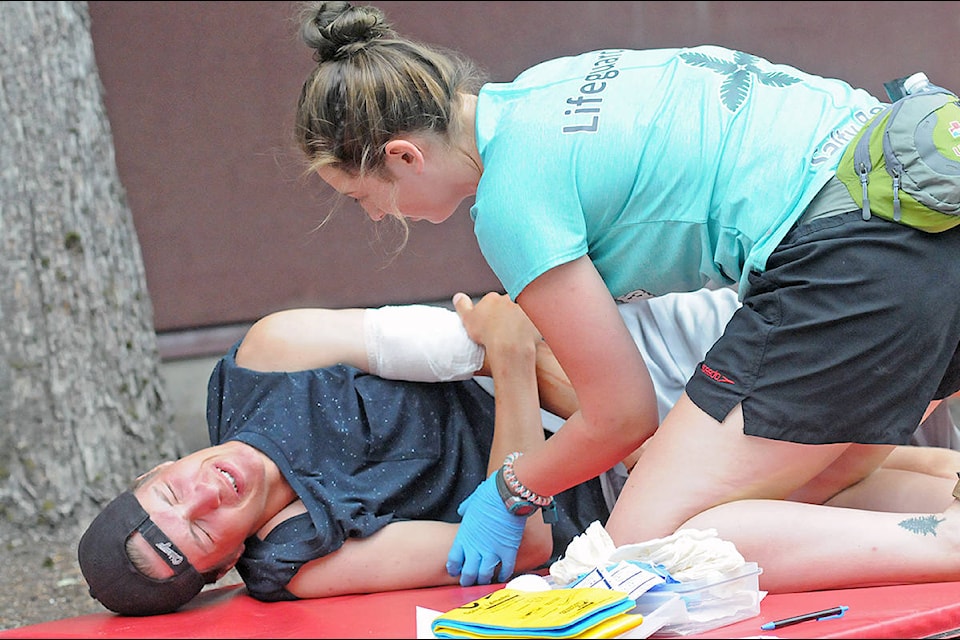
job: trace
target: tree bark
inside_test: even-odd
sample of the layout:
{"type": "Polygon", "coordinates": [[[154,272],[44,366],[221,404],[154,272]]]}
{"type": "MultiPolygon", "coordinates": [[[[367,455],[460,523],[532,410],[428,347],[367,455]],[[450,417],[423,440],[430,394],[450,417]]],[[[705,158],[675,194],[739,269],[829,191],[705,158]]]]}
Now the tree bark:
{"type": "Polygon", "coordinates": [[[183,448],[175,430],[159,372],[159,356],[140,249],[115,162],[113,143],[94,54],[86,2],[1,2],[0,7],[0,271],[0,471],[0,514],[4,520],[22,527],[84,527],[99,508],[157,462],[179,456],[183,448]]]}

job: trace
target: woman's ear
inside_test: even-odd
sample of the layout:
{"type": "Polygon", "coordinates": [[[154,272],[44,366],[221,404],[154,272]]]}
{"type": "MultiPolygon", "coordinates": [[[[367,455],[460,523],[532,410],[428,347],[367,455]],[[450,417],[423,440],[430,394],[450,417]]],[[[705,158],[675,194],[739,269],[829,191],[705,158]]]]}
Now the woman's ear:
{"type": "Polygon", "coordinates": [[[425,160],[421,147],[408,139],[399,138],[389,141],[385,147],[386,164],[395,177],[401,174],[399,173],[412,171],[419,174],[423,171],[425,160]]]}

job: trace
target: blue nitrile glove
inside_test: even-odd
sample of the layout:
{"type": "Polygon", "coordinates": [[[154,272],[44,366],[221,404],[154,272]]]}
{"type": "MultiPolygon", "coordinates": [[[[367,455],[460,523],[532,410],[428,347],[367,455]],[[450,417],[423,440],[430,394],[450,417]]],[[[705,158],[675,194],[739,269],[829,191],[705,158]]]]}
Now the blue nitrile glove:
{"type": "Polygon", "coordinates": [[[496,487],[496,471],[480,484],[474,492],[459,505],[458,512],[462,520],[448,556],[446,567],[449,575],[454,576],[460,575],[460,586],[469,586],[475,584],[490,584],[498,562],[501,566],[497,581],[504,582],[512,575],[527,517],[509,514],[496,487]]]}

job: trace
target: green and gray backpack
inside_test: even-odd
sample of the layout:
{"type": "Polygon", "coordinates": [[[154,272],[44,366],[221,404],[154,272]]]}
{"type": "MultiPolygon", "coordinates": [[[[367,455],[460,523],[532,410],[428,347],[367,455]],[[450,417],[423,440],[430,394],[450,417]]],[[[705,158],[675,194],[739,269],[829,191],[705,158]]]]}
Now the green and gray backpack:
{"type": "Polygon", "coordinates": [[[872,118],[851,141],[840,160],[836,176],[844,184],[866,220],[872,214],[929,232],[941,232],[960,224],[960,100],[954,93],[928,83],[924,88],[903,94],[872,118]]]}

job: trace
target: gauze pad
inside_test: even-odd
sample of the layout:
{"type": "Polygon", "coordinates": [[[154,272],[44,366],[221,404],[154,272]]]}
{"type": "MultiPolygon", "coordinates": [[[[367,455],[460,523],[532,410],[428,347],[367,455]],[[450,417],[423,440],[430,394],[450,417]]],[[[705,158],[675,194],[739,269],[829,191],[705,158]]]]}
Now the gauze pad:
{"type": "Polygon", "coordinates": [[[384,378],[423,382],[439,382],[470,379],[483,364],[485,349],[470,339],[457,313],[442,307],[426,305],[403,305],[366,309],[364,315],[364,336],[369,372],[384,378]]]}

